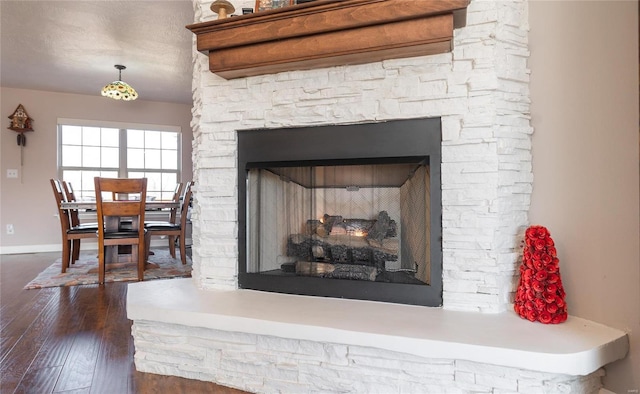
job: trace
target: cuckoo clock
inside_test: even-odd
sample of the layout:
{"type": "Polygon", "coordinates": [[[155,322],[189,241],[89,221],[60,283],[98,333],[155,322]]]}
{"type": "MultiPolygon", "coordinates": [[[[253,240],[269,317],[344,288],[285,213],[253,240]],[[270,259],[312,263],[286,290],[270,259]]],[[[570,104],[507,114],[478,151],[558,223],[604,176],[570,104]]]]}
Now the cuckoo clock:
{"type": "Polygon", "coordinates": [[[18,132],[17,141],[18,145],[22,146],[26,146],[26,137],[24,136],[24,132],[33,131],[32,126],[32,119],[28,115],[22,104],[19,104],[13,114],[8,117],[11,121],[11,123],[8,129],[18,132]]]}

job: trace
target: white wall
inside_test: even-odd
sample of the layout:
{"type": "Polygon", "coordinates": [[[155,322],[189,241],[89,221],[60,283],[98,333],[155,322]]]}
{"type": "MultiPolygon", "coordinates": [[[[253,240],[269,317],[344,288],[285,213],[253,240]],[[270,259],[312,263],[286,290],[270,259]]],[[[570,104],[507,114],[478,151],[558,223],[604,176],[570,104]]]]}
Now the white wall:
{"type": "Polygon", "coordinates": [[[531,224],[547,225],[558,248],[561,273],[567,294],[569,313],[630,332],[631,349],[628,357],[606,368],[605,387],[618,393],[636,392],[640,387],[640,280],[638,92],[638,3],[629,1],[563,2],[531,1],[530,6],[530,56],[533,138],[533,161],[534,185],[530,215],[531,224]]]}
{"type": "Polygon", "coordinates": [[[116,101],[99,96],[97,90],[95,96],[90,96],[8,88],[0,88],[0,142],[0,253],[27,252],[50,250],[60,250],[60,226],[58,218],[53,215],[57,213],[49,179],[57,177],[57,118],[66,118],[179,126],[182,131],[183,158],[182,163],[183,181],[191,181],[192,173],[191,154],[192,150],[191,106],[187,105],[139,100],[128,102],[116,101]],[[7,118],[19,104],[23,105],[33,121],[34,132],[26,132],[27,144],[23,151],[23,167],[20,162],[20,148],[16,142],[16,133],[6,129],[11,121],[7,118]],[[20,169],[21,179],[6,179],[6,169],[20,169]],[[6,224],[14,224],[15,235],[6,235],[6,224]]]}

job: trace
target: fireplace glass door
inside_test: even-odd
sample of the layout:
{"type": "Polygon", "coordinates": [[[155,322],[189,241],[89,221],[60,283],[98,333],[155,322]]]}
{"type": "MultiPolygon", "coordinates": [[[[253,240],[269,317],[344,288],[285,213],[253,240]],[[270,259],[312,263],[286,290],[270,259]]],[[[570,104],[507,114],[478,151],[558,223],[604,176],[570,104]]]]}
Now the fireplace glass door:
{"type": "Polygon", "coordinates": [[[441,133],[440,118],[430,118],[363,124],[238,131],[238,283],[241,288],[294,294],[359,299],[431,306],[442,305],[442,235],[440,170],[441,160],[441,133]]]}

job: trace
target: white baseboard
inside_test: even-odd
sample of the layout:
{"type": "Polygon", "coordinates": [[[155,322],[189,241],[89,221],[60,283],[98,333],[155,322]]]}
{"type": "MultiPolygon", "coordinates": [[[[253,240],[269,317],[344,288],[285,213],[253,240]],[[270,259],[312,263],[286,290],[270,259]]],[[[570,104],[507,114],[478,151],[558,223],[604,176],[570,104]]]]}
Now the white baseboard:
{"type": "Polygon", "coordinates": [[[37,253],[48,252],[61,252],[62,249],[60,244],[50,244],[48,245],[31,245],[9,246],[0,246],[0,255],[15,254],[37,253]]]}
{"type": "MultiPolygon", "coordinates": [[[[21,254],[53,252],[62,252],[62,247],[59,243],[57,244],[31,245],[7,246],[0,246],[0,255],[21,254]]],[[[94,240],[82,240],[81,245],[81,251],[88,251],[97,250],[97,242],[94,240]]],[[[167,241],[164,237],[162,238],[152,239],[151,243],[151,247],[167,247],[167,241]]]]}

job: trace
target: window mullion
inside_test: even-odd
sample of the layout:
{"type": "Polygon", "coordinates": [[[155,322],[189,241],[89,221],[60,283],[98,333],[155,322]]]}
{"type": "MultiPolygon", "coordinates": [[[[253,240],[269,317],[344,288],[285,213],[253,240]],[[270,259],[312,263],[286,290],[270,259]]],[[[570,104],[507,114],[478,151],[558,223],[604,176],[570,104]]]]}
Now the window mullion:
{"type": "Polygon", "coordinates": [[[120,129],[120,134],[119,145],[120,145],[119,152],[119,169],[118,173],[120,178],[128,178],[127,159],[127,129],[120,129]]]}

